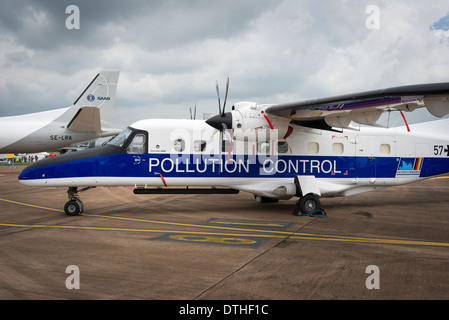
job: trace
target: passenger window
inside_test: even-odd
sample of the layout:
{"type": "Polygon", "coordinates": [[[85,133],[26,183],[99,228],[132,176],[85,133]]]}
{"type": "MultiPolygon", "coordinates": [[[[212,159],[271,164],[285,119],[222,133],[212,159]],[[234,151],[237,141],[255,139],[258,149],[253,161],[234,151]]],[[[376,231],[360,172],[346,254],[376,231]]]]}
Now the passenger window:
{"type": "Polygon", "coordinates": [[[289,148],[288,144],[286,143],[288,142],[283,141],[279,141],[278,144],[278,153],[287,153],[289,148]]]}
{"type": "Polygon", "coordinates": [[[180,152],[184,151],[185,149],[185,144],[184,140],[180,139],[176,139],[174,143],[174,147],[175,151],[180,152]]]}
{"type": "Polygon", "coordinates": [[[136,134],[133,139],[132,141],[127,148],[127,153],[130,154],[141,154],[145,153],[145,150],[146,138],[144,134],[136,134]]]}
{"type": "Polygon", "coordinates": [[[309,142],[307,146],[307,150],[308,154],[318,154],[319,152],[319,144],[316,142],[309,142]]]}
{"type": "Polygon", "coordinates": [[[206,141],[200,140],[195,140],[194,143],[194,151],[197,152],[204,151],[206,147],[206,141]]]}
{"type": "Polygon", "coordinates": [[[261,153],[269,154],[270,152],[270,143],[267,141],[261,141],[263,142],[259,142],[258,147],[258,151],[261,153]]]}
{"type": "Polygon", "coordinates": [[[343,154],[344,152],[344,145],[341,143],[334,143],[332,147],[332,150],[333,154],[343,154]]]}
{"type": "Polygon", "coordinates": [[[383,155],[389,155],[391,151],[391,148],[389,144],[381,144],[380,147],[380,154],[383,155]]]}

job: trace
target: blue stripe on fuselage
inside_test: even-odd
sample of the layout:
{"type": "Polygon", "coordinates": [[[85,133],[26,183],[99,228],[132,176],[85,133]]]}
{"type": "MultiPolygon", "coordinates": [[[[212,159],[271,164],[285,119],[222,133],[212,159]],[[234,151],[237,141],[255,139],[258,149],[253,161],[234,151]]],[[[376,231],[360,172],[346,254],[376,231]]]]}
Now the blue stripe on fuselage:
{"type": "MultiPolygon", "coordinates": [[[[19,175],[19,180],[45,179],[77,177],[150,177],[161,174],[165,177],[205,178],[210,177],[237,177],[241,178],[264,177],[276,177],[280,178],[293,177],[297,175],[313,175],[318,178],[393,178],[397,175],[400,158],[394,157],[379,157],[374,159],[366,157],[332,156],[251,156],[231,157],[228,162],[227,155],[207,157],[203,155],[167,154],[158,153],[154,154],[135,155],[125,154],[112,154],[60,163],[50,164],[26,169],[19,175]]],[[[449,171],[449,158],[424,158],[421,172],[415,176],[428,177],[445,173],[449,171]]]]}

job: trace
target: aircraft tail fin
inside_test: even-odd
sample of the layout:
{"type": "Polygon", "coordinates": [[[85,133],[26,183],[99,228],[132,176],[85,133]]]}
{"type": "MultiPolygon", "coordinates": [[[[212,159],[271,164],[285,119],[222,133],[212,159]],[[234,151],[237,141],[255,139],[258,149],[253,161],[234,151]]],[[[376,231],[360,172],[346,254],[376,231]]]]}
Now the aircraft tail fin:
{"type": "Polygon", "coordinates": [[[97,107],[100,111],[100,120],[102,125],[109,124],[113,106],[115,100],[115,96],[119,75],[119,71],[101,71],[92,81],[73,104],[81,108],[81,114],[79,112],[72,120],[71,125],[79,128],[92,126],[89,124],[83,124],[82,119],[89,119],[89,117],[85,117],[84,116],[88,116],[88,112],[91,113],[93,109],[87,108],[83,109],[83,107],[97,107]],[[81,115],[84,117],[78,117],[81,115]]]}
{"type": "Polygon", "coordinates": [[[82,106],[75,115],[70,122],[67,127],[68,128],[75,131],[90,132],[101,133],[101,125],[100,118],[101,118],[99,109],[96,107],[82,106]]]}

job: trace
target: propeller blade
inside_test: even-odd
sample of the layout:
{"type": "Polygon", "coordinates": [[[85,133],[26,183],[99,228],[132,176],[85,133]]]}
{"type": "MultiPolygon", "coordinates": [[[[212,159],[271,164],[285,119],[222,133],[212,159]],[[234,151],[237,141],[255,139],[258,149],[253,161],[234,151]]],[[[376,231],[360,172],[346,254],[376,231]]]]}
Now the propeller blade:
{"type": "Polygon", "coordinates": [[[219,91],[218,80],[216,83],[216,88],[218,100],[219,112],[220,116],[222,114],[221,107],[220,96],[219,91]]]}
{"type": "Polygon", "coordinates": [[[225,98],[223,106],[223,109],[221,114],[223,115],[225,112],[226,103],[229,89],[229,76],[227,79],[226,87],[225,98]]]}

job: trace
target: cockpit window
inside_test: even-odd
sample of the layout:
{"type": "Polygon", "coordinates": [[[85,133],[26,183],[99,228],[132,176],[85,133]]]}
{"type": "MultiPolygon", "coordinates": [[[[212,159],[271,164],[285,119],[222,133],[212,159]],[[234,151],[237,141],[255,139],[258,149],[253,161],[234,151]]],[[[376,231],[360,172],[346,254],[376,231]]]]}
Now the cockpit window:
{"type": "Polygon", "coordinates": [[[117,146],[122,147],[132,132],[133,131],[129,128],[127,128],[120,133],[111,140],[108,143],[108,144],[117,146]]]}
{"type": "Polygon", "coordinates": [[[112,145],[123,148],[127,148],[124,151],[129,154],[142,154],[147,153],[148,133],[144,131],[140,130],[136,130],[131,128],[127,128],[124,130],[108,142],[108,145],[112,145]]]}
{"type": "Polygon", "coordinates": [[[128,146],[127,149],[127,153],[130,154],[142,154],[146,152],[145,150],[146,141],[145,134],[141,133],[135,135],[132,141],[128,146]]]}

